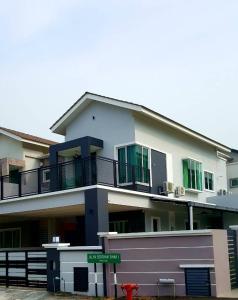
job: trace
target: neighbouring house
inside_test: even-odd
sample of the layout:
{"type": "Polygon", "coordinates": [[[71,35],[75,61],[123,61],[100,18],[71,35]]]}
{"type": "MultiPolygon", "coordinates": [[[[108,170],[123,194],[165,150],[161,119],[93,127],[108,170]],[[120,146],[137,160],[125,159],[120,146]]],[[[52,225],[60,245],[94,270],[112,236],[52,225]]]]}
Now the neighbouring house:
{"type": "MultiPolygon", "coordinates": [[[[231,152],[230,157],[231,157],[229,161],[228,159],[227,166],[227,175],[228,185],[227,194],[238,194],[238,150],[232,149],[231,152]]],[[[226,194],[226,192],[222,193],[225,194],[226,194]]],[[[221,191],[220,194],[222,194],[221,191]]]]}
{"type": "Polygon", "coordinates": [[[11,180],[16,180],[16,175],[18,171],[22,171],[29,170],[40,167],[42,163],[45,163],[51,145],[55,144],[57,143],[46,139],[31,135],[21,132],[6,128],[0,127],[0,175],[3,176],[8,175],[13,179],[11,180]]]}
{"type": "Polygon", "coordinates": [[[39,246],[50,241],[53,236],[59,236],[62,242],[68,242],[72,245],[80,245],[95,246],[99,244],[98,232],[116,231],[122,233],[148,232],[202,229],[225,229],[238,223],[238,208],[227,207],[226,205],[217,205],[207,202],[207,198],[216,195],[219,190],[227,190],[227,178],[226,163],[232,153],[230,148],[182,125],[152,110],[140,105],[94,94],[87,92],[58,119],[51,128],[52,132],[65,136],[65,142],[49,146],[49,164],[36,169],[20,172],[21,181],[17,183],[18,195],[8,191],[4,175],[1,180],[0,227],[10,230],[17,227],[20,233],[20,238],[12,243],[13,247],[39,246]],[[22,180],[27,176],[27,181],[22,180]]]}
{"type": "MultiPolygon", "coordinates": [[[[31,170],[39,168],[43,165],[47,165],[49,149],[50,146],[57,143],[46,139],[3,127],[0,127],[0,176],[2,176],[1,185],[1,191],[4,186],[4,193],[7,198],[18,197],[19,195],[19,187],[22,187],[23,191],[27,193],[28,185],[31,180],[32,172],[31,170]]],[[[0,230],[0,247],[10,247],[19,246],[21,231],[18,226],[18,224],[13,222],[10,228],[3,223],[0,230]],[[18,241],[14,241],[15,238],[18,241]]],[[[26,227],[30,226],[26,223],[26,227]]]]}
{"type": "Polygon", "coordinates": [[[232,149],[231,148],[231,153],[229,154],[229,158],[227,161],[227,189],[221,189],[217,191],[217,194],[212,197],[209,197],[207,201],[210,203],[213,203],[219,205],[224,205],[231,208],[238,208],[238,150],[232,149]]]}

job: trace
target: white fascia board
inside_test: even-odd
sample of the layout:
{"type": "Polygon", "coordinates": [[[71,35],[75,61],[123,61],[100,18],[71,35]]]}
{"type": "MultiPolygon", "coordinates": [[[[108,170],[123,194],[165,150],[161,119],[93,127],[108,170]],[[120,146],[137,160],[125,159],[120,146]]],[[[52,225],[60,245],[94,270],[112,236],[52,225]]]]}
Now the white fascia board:
{"type": "Polygon", "coordinates": [[[22,139],[22,142],[31,144],[43,147],[49,148],[51,146],[46,144],[41,143],[28,140],[24,139],[22,139]]]}
{"type": "Polygon", "coordinates": [[[119,234],[115,234],[103,233],[100,235],[98,236],[103,237],[105,237],[109,239],[123,239],[138,238],[157,237],[166,237],[175,236],[173,237],[182,236],[209,236],[213,234],[212,230],[187,230],[183,231],[171,231],[151,232],[133,233],[119,234]]]}
{"type": "Polygon", "coordinates": [[[0,134],[2,134],[6,136],[21,142],[23,141],[23,139],[19,137],[18,136],[4,130],[0,129],[0,134]]]}
{"type": "Polygon", "coordinates": [[[146,115],[161,122],[182,132],[200,140],[213,146],[223,151],[230,153],[231,151],[232,150],[227,147],[225,147],[204,137],[199,134],[192,131],[172,121],[167,119],[162,116],[147,110],[148,109],[142,109],[142,112],[146,115]]]}
{"type": "Polygon", "coordinates": [[[20,197],[7,199],[3,200],[0,201],[0,206],[8,203],[21,201],[28,200],[44,198],[49,197],[54,197],[66,194],[66,195],[69,194],[73,193],[82,192],[86,190],[93,189],[98,187],[97,185],[93,185],[93,186],[82,187],[78,188],[65,190],[59,191],[51,192],[40,194],[31,195],[27,196],[20,197]]]}
{"type": "Polygon", "coordinates": [[[67,125],[67,121],[69,121],[77,111],[80,111],[80,107],[84,107],[86,101],[96,101],[108,104],[135,111],[140,112],[151,118],[155,119],[165,124],[189,135],[213,146],[223,151],[230,153],[232,151],[228,148],[199,134],[194,132],[188,128],[186,128],[183,126],[166,118],[159,114],[143,107],[141,105],[130,103],[107,97],[93,94],[89,93],[85,93],[57,122],[50,128],[52,132],[64,135],[65,131],[64,127],[67,125]]]}
{"type": "Polygon", "coordinates": [[[0,130],[0,134],[2,134],[6,136],[21,142],[23,142],[36,145],[49,148],[49,145],[44,144],[28,140],[22,138],[16,135],[1,129],[0,130]]]}
{"type": "Polygon", "coordinates": [[[85,252],[98,250],[101,251],[102,251],[102,246],[74,246],[66,247],[59,245],[61,246],[57,247],[57,250],[62,251],[85,251],[85,252]]]}
{"type": "Polygon", "coordinates": [[[52,132],[60,134],[63,134],[64,130],[64,123],[68,124],[67,123],[67,122],[74,113],[81,110],[79,108],[84,107],[87,102],[94,101],[101,102],[103,103],[112,105],[131,110],[137,111],[141,111],[142,109],[141,105],[133,104],[114,99],[109,98],[104,96],[94,95],[95,94],[86,93],[83,97],[79,98],[79,100],[74,104],[68,112],[64,115],[50,128],[52,132]]]}

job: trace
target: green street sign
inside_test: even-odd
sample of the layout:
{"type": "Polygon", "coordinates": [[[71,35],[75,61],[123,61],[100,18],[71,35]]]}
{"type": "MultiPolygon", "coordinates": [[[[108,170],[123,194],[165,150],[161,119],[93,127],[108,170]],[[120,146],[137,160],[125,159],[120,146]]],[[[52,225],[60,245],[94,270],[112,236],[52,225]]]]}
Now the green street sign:
{"type": "Polygon", "coordinates": [[[121,261],[121,257],[119,253],[88,253],[87,256],[87,262],[90,263],[98,263],[115,264],[119,264],[121,261]]]}

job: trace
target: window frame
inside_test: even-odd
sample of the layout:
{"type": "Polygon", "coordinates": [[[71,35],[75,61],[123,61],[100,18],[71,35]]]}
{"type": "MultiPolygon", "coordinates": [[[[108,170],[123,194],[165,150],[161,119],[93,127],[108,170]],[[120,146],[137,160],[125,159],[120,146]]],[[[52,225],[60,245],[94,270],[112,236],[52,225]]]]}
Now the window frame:
{"type": "Polygon", "coordinates": [[[232,186],[232,180],[237,180],[238,182],[238,177],[234,177],[236,178],[230,178],[229,180],[229,184],[230,188],[234,189],[232,188],[238,188],[238,184],[234,186],[233,184],[232,186]]]}
{"type": "MultiPolygon", "coordinates": [[[[196,227],[194,225],[197,224],[197,229],[193,229],[196,230],[200,230],[201,228],[201,221],[196,219],[193,220],[193,227],[196,227]]],[[[185,226],[185,230],[190,230],[190,229],[187,229],[187,226],[188,224],[188,228],[190,227],[189,220],[187,219],[185,219],[184,226],[185,226]]]]}
{"type": "Polygon", "coordinates": [[[123,233],[127,233],[126,226],[128,227],[129,225],[129,221],[125,219],[122,220],[119,220],[109,221],[109,229],[111,224],[112,226],[113,224],[114,229],[119,225],[122,229],[124,226],[124,232],[119,231],[121,232],[119,232],[116,230],[113,231],[119,233],[117,234],[123,233]]]}
{"type": "Polygon", "coordinates": [[[50,169],[43,169],[42,172],[42,182],[45,183],[50,182],[50,178],[48,179],[46,179],[46,174],[49,173],[50,173],[50,169]]]}
{"type": "MultiPolygon", "coordinates": [[[[10,247],[0,247],[3,248],[11,248],[9,249],[16,248],[21,248],[21,238],[22,232],[20,231],[22,231],[20,227],[16,227],[18,228],[4,228],[0,229],[0,236],[2,233],[9,232],[14,233],[12,232],[18,231],[19,233],[19,246],[17,247],[13,247],[13,235],[11,238],[11,242],[12,246],[10,247]]],[[[5,236],[3,240],[5,243],[5,236]]]]}
{"type": "Polygon", "coordinates": [[[211,192],[215,192],[215,182],[214,177],[215,179],[214,172],[212,172],[208,170],[204,169],[203,172],[204,189],[204,191],[211,192]],[[207,173],[212,174],[213,188],[214,189],[206,189],[205,180],[205,173],[207,173]]]}
{"type": "MultiPolygon", "coordinates": [[[[115,146],[116,158],[118,162],[118,167],[119,165],[119,159],[118,150],[121,149],[125,149],[125,162],[126,166],[128,164],[128,160],[127,147],[132,146],[138,146],[142,147],[141,160],[142,158],[142,169],[145,167],[143,166],[144,162],[143,155],[144,149],[147,149],[148,153],[148,169],[150,173],[149,183],[148,181],[148,183],[136,180],[135,183],[138,184],[146,186],[150,186],[151,184],[151,148],[142,144],[136,143],[132,142],[134,143],[131,143],[115,146]]],[[[132,181],[128,181],[128,172],[126,168],[126,182],[122,183],[119,182],[119,168],[117,168],[117,179],[118,185],[122,186],[126,186],[134,184],[133,183],[132,181]]],[[[142,180],[144,176],[144,175],[143,171],[142,174],[142,180]]]]}
{"type": "MultiPolygon", "coordinates": [[[[202,166],[203,166],[203,162],[197,159],[191,157],[187,157],[182,159],[182,164],[183,180],[183,185],[186,191],[191,192],[198,193],[202,193],[204,189],[204,174],[202,166]],[[187,160],[187,161],[191,161],[201,164],[201,189],[191,188],[186,187],[184,183],[184,171],[183,162],[187,160]]],[[[197,177],[197,175],[195,171],[195,185],[197,185],[196,179],[197,177]]],[[[190,171],[190,175],[191,177],[191,173],[190,171]]],[[[191,182],[191,179],[190,180],[191,182]]]]}

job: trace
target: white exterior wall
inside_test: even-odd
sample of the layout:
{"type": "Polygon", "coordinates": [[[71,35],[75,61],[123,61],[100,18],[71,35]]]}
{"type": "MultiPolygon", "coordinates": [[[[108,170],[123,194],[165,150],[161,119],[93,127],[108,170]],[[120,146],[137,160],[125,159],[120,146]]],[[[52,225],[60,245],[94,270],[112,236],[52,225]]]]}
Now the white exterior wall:
{"type": "MultiPolygon", "coordinates": [[[[60,269],[61,287],[61,291],[64,291],[64,281],[65,283],[65,292],[68,292],[88,296],[95,296],[95,283],[94,268],[94,264],[87,264],[87,253],[93,253],[90,250],[86,251],[68,250],[66,251],[60,251],[60,269]],[[74,267],[87,267],[89,272],[88,276],[89,280],[89,288],[88,292],[74,292],[74,267]]],[[[98,292],[98,296],[104,296],[103,283],[103,271],[102,264],[97,264],[97,270],[98,292]]],[[[97,253],[101,253],[101,250],[98,250],[97,253]]]]}
{"type": "Polygon", "coordinates": [[[39,167],[40,165],[39,157],[43,155],[45,153],[44,152],[40,150],[27,148],[27,144],[9,137],[2,134],[0,136],[0,159],[5,158],[20,160],[24,160],[25,162],[25,166],[22,170],[29,170],[34,169],[39,167]]]}
{"type": "Polygon", "coordinates": [[[43,155],[44,153],[41,151],[34,150],[26,148],[23,149],[24,153],[25,166],[24,170],[28,170],[33,169],[40,167],[40,162],[39,157],[43,155]]]}
{"type": "Polygon", "coordinates": [[[22,144],[22,142],[18,141],[6,136],[2,135],[0,135],[0,159],[8,157],[9,158],[23,160],[24,158],[22,144]]]}
{"type": "Polygon", "coordinates": [[[204,170],[214,173],[214,192],[210,191],[205,191],[198,193],[190,192],[186,192],[184,199],[206,202],[206,198],[215,195],[217,190],[222,189],[227,189],[226,162],[216,157],[216,149],[198,141],[162,124],[160,126],[158,123],[141,117],[135,116],[135,138],[136,142],[143,145],[162,152],[166,153],[169,158],[169,162],[167,158],[167,164],[168,180],[173,182],[175,186],[183,186],[183,180],[182,159],[189,158],[200,161],[204,170]]]}
{"type": "Polygon", "coordinates": [[[233,194],[238,194],[238,187],[236,188],[230,188],[230,179],[234,178],[238,178],[238,162],[233,162],[235,163],[231,163],[227,164],[227,172],[228,188],[228,192],[231,192],[233,194]]]}
{"type": "Polygon", "coordinates": [[[75,119],[70,124],[66,129],[66,133],[65,140],[67,141],[75,139],[86,136],[91,136],[100,139],[104,140],[104,148],[97,153],[100,155],[109,158],[114,158],[114,145],[133,142],[135,138],[135,130],[134,121],[133,117],[129,111],[111,105],[95,102],[86,107],[84,111],[75,119]],[[93,115],[95,118],[93,121],[93,115]]]}

